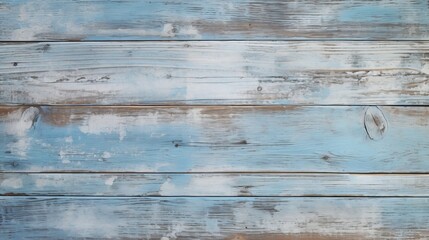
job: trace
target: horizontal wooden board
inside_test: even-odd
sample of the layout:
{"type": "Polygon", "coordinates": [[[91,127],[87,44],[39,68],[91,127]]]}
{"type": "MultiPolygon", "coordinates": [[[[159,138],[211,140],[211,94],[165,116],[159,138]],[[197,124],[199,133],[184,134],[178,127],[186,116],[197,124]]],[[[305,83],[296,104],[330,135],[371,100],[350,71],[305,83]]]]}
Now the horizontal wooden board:
{"type": "Polygon", "coordinates": [[[429,197],[429,175],[423,174],[296,174],[270,174],[266,173],[244,174],[122,174],[116,173],[92,174],[40,174],[9,173],[0,175],[0,195],[9,196],[41,196],[165,196],[218,196],[228,197],[241,196],[294,196],[375,196],[394,197],[405,196],[424,196],[429,197]]]}
{"type": "Polygon", "coordinates": [[[0,40],[7,41],[54,40],[101,40],[194,39],[387,39],[429,39],[429,3],[425,0],[379,0],[375,1],[359,0],[338,1],[322,0],[256,0],[227,0],[209,1],[159,0],[155,1],[143,0],[113,1],[104,0],[88,1],[41,0],[5,0],[0,3],[0,40]]]}
{"type": "Polygon", "coordinates": [[[0,45],[0,102],[22,104],[89,104],[116,105],[141,104],[145,105],[162,104],[201,104],[205,105],[230,104],[288,104],[301,105],[316,104],[379,105],[384,104],[429,105],[429,42],[300,42],[218,42],[119,42],[6,44],[0,45]]]}
{"type": "Polygon", "coordinates": [[[233,172],[237,171],[316,172],[429,172],[428,148],[429,107],[369,107],[323,106],[315,107],[269,106],[212,106],[198,107],[194,106],[100,107],[92,106],[10,107],[2,106],[0,110],[0,171],[65,171],[170,172],[233,172]]]}
{"type": "Polygon", "coordinates": [[[0,235],[10,239],[25,239],[29,238],[42,239],[141,239],[222,239],[237,240],[276,239],[280,240],[303,239],[321,240],[366,239],[425,239],[429,234],[428,223],[429,215],[429,198],[252,198],[248,197],[238,198],[82,198],[1,197],[0,202],[0,235]]]}

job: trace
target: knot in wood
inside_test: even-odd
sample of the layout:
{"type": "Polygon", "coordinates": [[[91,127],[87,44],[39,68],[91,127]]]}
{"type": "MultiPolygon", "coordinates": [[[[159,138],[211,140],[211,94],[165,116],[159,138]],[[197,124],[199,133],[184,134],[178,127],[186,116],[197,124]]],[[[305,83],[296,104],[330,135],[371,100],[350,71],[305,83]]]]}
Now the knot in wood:
{"type": "Polygon", "coordinates": [[[364,127],[368,137],[372,140],[376,141],[382,139],[386,133],[388,127],[388,123],[383,113],[379,107],[375,106],[371,106],[366,109],[364,116],[364,127]]]}

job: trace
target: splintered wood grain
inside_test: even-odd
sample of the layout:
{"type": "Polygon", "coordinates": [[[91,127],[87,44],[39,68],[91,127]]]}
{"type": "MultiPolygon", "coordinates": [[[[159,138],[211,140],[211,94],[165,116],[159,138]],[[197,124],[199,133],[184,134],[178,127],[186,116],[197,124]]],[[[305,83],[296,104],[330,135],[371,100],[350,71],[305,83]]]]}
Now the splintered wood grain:
{"type": "Polygon", "coordinates": [[[110,1],[106,0],[92,1],[36,0],[5,0],[0,3],[0,40],[7,41],[54,40],[128,40],[201,39],[337,39],[429,39],[429,3],[425,0],[379,0],[375,1],[359,0],[340,1],[322,0],[256,0],[220,0],[216,1],[204,0],[200,1],[168,0],[151,1],[147,0],[110,1]]]}
{"type": "Polygon", "coordinates": [[[409,107],[315,106],[311,107],[271,106],[207,106],[203,107],[189,106],[157,106],[123,107],[69,106],[15,107],[1,107],[0,124],[0,171],[101,171],[154,172],[227,172],[243,171],[308,172],[418,172],[425,173],[429,171],[428,151],[429,107],[409,107]]]}
{"type": "Polygon", "coordinates": [[[20,104],[100,104],[104,105],[129,104],[202,104],[209,105],[242,104],[306,104],[328,105],[333,104],[364,105],[396,104],[411,105],[429,105],[429,42],[403,41],[356,42],[352,41],[338,42],[314,42],[310,41],[274,42],[267,41],[241,42],[214,41],[216,42],[113,42],[0,44],[0,102],[20,104]]]}
{"type": "Polygon", "coordinates": [[[249,173],[235,174],[174,174],[170,173],[166,174],[157,173],[153,174],[111,173],[96,174],[60,173],[51,174],[27,173],[5,173],[0,175],[0,195],[7,196],[96,196],[120,197],[131,196],[221,196],[225,197],[246,196],[368,196],[397,197],[429,197],[429,175],[423,174],[288,174],[249,173]]]}
{"type": "Polygon", "coordinates": [[[233,239],[237,240],[260,239],[311,239],[316,240],[337,239],[424,239],[428,236],[429,198],[254,198],[250,197],[234,198],[196,198],[182,197],[160,198],[105,198],[101,197],[91,198],[6,197],[0,197],[0,233],[2,237],[13,239],[25,239],[29,238],[42,239],[160,239],[233,239]]]}

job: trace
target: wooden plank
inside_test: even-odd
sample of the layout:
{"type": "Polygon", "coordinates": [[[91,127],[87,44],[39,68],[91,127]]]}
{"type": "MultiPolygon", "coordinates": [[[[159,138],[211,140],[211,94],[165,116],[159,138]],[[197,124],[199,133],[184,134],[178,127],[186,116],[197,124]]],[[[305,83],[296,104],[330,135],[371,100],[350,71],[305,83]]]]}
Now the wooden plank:
{"type": "Polygon", "coordinates": [[[0,213],[2,226],[0,232],[2,236],[12,239],[69,239],[175,239],[278,239],[282,240],[299,239],[329,240],[350,239],[424,239],[428,236],[429,198],[253,198],[249,197],[237,198],[184,198],[180,197],[164,198],[85,198],[1,197],[0,202],[0,213]]]}
{"type": "Polygon", "coordinates": [[[199,104],[208,105],[222,104],[318,104],[379,105],[384,104],[429,105],[429,42],[300,42],[222,42],[117,42],[4,44],[0,46],[0,102],[22,104],[199,104]]]}
{"type": "Polygon", "coordinates": [[[76,106],[22,107],[2,106],[0,110],[0,171],[65,171],[168,172],[233,172],[237,171],[312,172],[418,172],[425,173],[429,171],[428,131],[429,107],[364,107],[336,106],[303,107],[281,106],[216,106],[194,107],[186,106],[118,107],[76,106]]]}
{"type": "Polygon", "coordinates": [[[357,0],[341,1],[319,0],[268,0],[264,1],[246,0],[191,1],[169,0],[150,1],[146,0],[110,1],[106,0],[94,1],[34,0],[4,0],[0,6],[0,40],[6,41],[53,40],[117,40],[194,39],[387,39],[429,39],[429,3],[425,0],[404,1],[400,0],[381,0],[375,1],[357,0]]]}
{"type": "Polygon", "coordinates": [[[225,197],[244,196],[371,196],[397,197],[402,196],[422,196],[429,197],[429,175],[421,174],[294,174],[276,174],[260,173],[252,174],[248,173],[242,174],[127,174],[114,173],[94,174],[38,174],[8,173],[0,175],[0,195],[9,196],[41,196],[165,196],[221,196],[225,197]]]}

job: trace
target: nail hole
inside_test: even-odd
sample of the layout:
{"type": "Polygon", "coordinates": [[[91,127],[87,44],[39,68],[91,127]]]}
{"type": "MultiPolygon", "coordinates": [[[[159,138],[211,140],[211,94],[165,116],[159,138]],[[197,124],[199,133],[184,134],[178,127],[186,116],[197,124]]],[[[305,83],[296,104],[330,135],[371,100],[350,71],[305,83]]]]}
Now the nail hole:
{"type": "Polygon", "coordinates": [[[257,91],[262,91],[262,87],[260,86],[258,86],[257,89],[257,91]]]}
{"type": "Polygon", "coordinates": [[[18,64],[19,63],[15,62],[14,61],[13,66],[17,66],[18,64]]]}
{"type": "Polygon", "coordinates": [[[177,148],[179,145],[177,142],[174,146],[177,148]]]}

